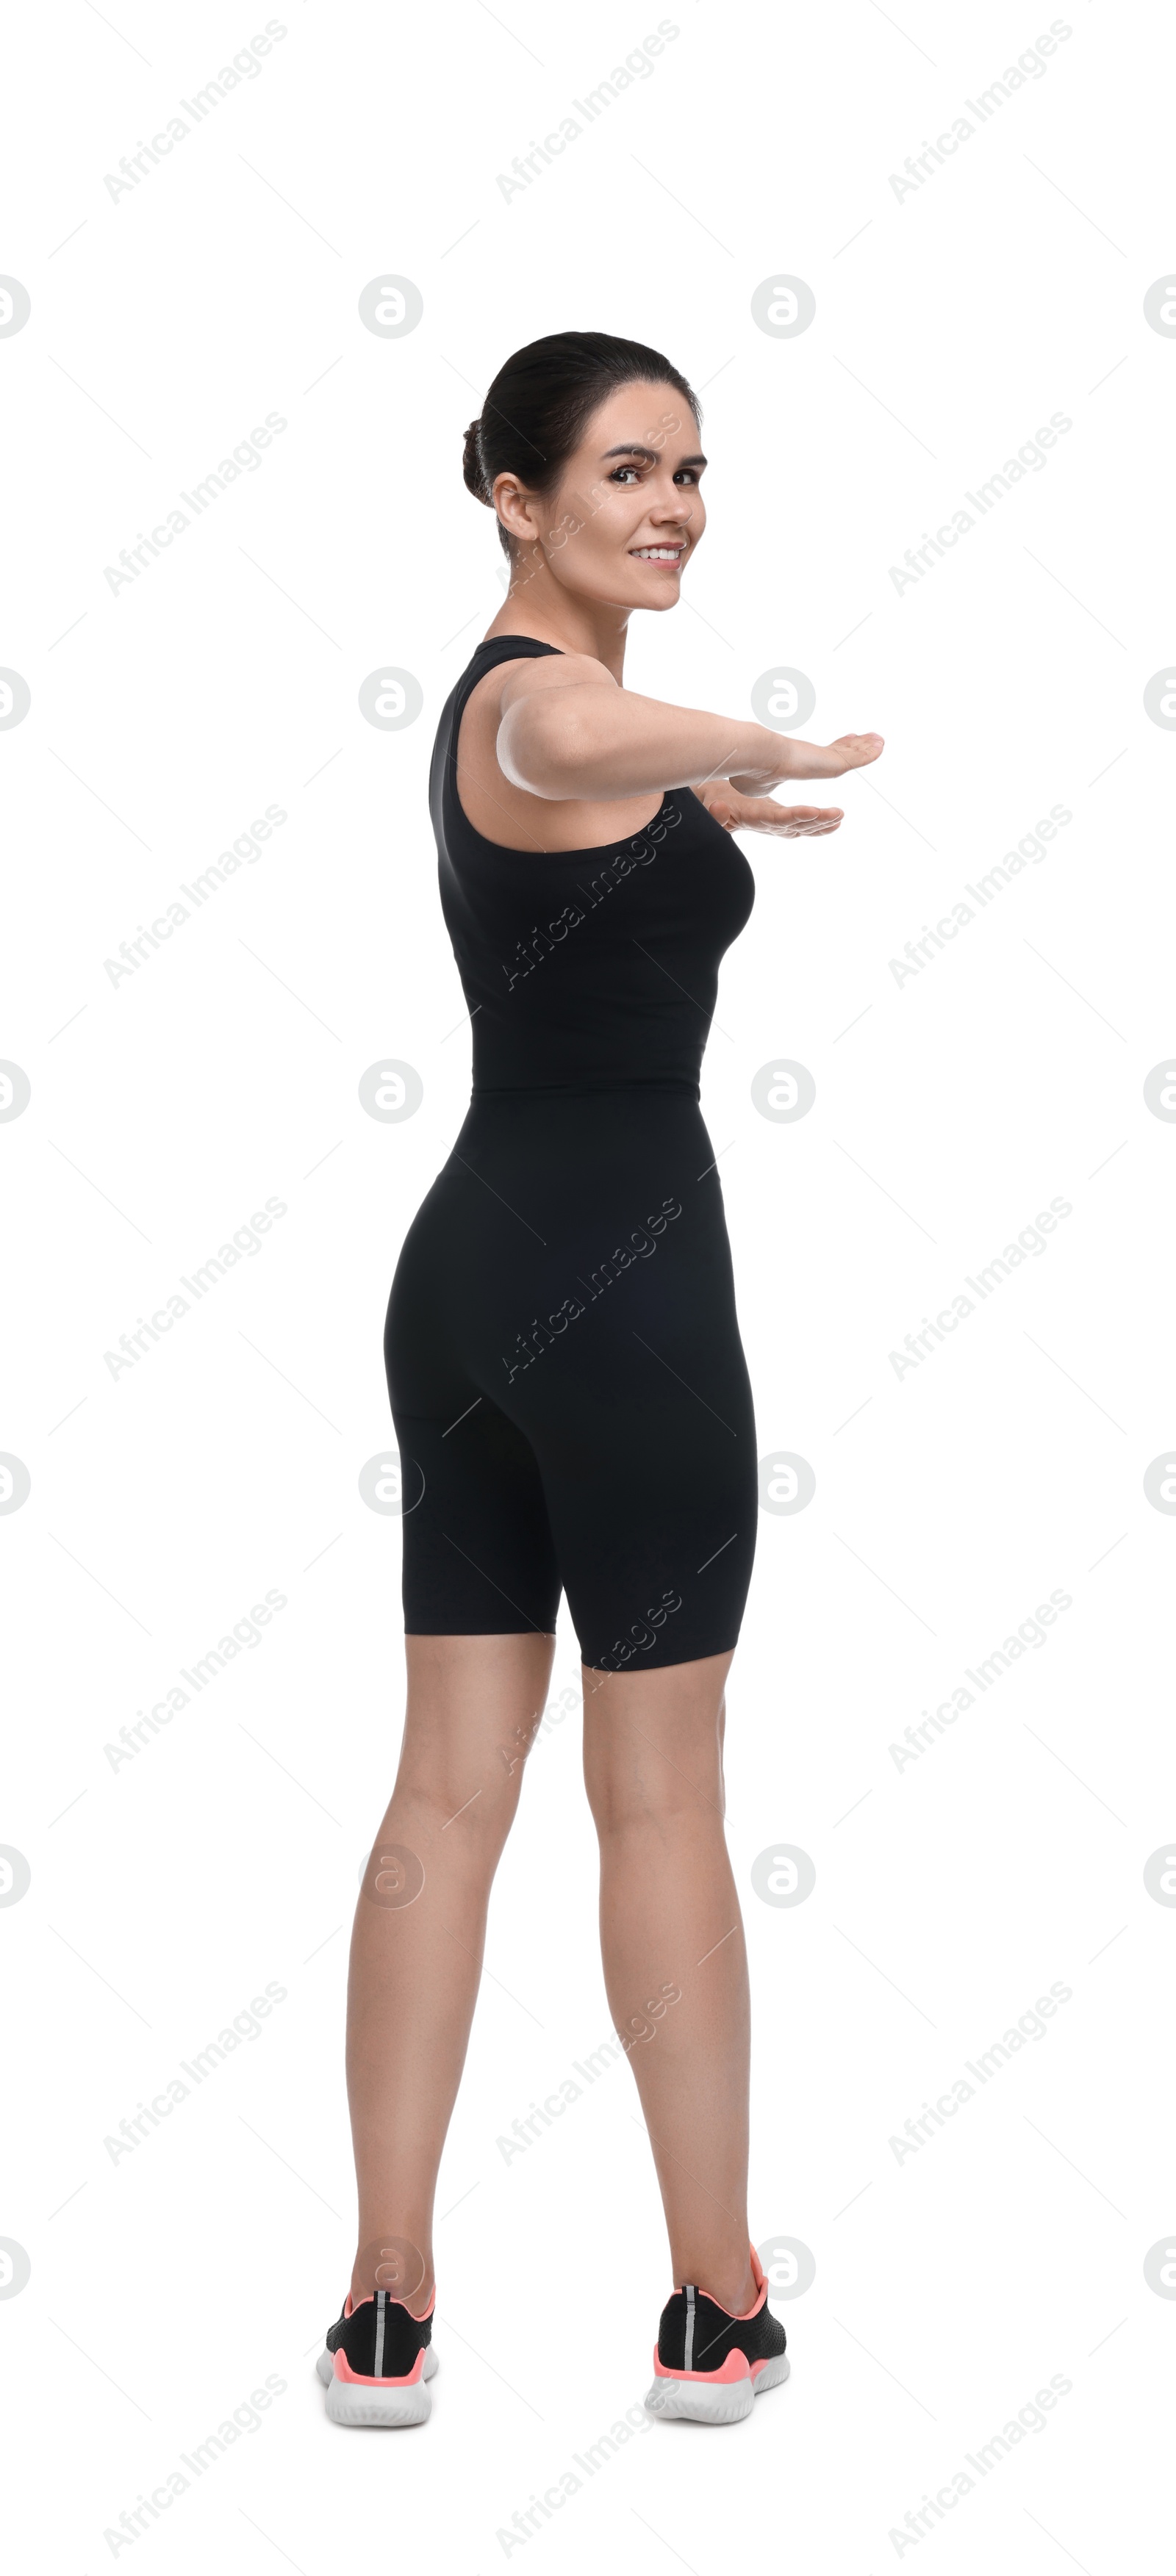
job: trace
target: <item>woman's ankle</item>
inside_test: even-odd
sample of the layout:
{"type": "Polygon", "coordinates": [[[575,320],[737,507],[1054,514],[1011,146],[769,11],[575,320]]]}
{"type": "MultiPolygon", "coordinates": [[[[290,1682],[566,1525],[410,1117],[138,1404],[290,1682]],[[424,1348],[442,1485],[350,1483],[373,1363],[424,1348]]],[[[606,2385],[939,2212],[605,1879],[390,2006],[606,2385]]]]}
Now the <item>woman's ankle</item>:
{"type": "Polygon", "coordinates": [[[694,2270],[676,2264],[674,2278],[681,2283],[692,2282],[695,2288],[732,2316],[744,2316],[755,2304],[758,2292],[749,2256],[744,2256],[741,2261],[728,2257],[720,2261],[708,2256],[697,2258],[698,2268],[694,2270]]]}
{"type": "Polygon", "coordinates": [[[420,2223],[417,2235],[387,2229],[362,2238],[353,2261],[350,2290],[353,2306],[372,2296],[378,2287],[386,2290],[390,2298],[405,2306],[418,2322],[429,2311],[434,2295],[434,2272],[428,2227],[420,2223]]]}
{"type": "MultiPolygon", "coordinates": [[[[428,2314],[433,2304],[435,2293],[435,2286],[431,2277],[407,2295],[404,2291],[388,2293],[403,2305],[414,2320],[418,2322],[428,2314]]],[[[353,2309],[364,2300],[373,2297],[373,2289],[370,2282],[366,2284],[353,2276],[350,2291],[350,2296],[353,2309]]]]}

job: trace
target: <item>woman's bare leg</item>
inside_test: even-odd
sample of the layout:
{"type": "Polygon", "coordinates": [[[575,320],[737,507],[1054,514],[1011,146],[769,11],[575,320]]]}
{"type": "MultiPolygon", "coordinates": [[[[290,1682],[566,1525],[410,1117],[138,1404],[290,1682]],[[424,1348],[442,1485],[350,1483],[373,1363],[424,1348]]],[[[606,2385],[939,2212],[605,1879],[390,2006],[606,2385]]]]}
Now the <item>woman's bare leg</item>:
{"type": "Polygon", "coordinates": [[[358,2245],[351,2287],[356,2301],[383,2285],[419,2315],[427,2309],[433,2288],[432,2217],[436,2175],[465,2057],[478,1988],[491,1883],[518,1801],[525,1758],[547,1697],[555,1638],[527,1633],[501,1636],[407,1636],[408,1693],[404,1737],[396,1783],[365,1870],[350,1952],[346,2065],[359,2200],[358,2245]]]}
{"type": "Polygon", "coordinates": [[[748,2144],[749,1990],[742,1922],[723,1831],[722,1738],[729,1653],[641,1673],[613,1675],[585,1668],[585,1779],[601,1850],[600,1918],[603,1965],[610,2006],[636,2078],[653,2151],[669,2234],[673,2283],[694,2282],[733,2314],[754,2304],[746,2204],[748,2144]]]}

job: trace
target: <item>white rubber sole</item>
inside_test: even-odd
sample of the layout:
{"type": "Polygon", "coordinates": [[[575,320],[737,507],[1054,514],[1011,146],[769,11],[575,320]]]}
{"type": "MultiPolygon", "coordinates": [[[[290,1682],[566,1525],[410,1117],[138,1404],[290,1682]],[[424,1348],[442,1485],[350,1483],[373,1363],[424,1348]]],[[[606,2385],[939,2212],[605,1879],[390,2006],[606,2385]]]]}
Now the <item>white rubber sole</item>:
{"type": "Polygon", "coordinates": [[[723,2383],[657,2376],[643,2402],[650,2413],[662,2418],[674,2417],[697,2422],[724,2424],[742,2420],[751,2414],[756,2396],[788,2379],[791,2363],[786,2353],[768,2361],[757,2375],[723,2383]]]}
{"type": "Polygon", "coordinates": [[[425,2383],[436,2374],[439,2359],[431,2345],[425,2351],[422,2379],[411,2386],[351,2382],[335,2379],[333,2354],[326,2348],[316,2361],[317,2374],[326,2387],[326,2412],[331,2421],[353,2427],[403,2427],[425,2422],[431,2413],[431,2395],[425,2383]]]}

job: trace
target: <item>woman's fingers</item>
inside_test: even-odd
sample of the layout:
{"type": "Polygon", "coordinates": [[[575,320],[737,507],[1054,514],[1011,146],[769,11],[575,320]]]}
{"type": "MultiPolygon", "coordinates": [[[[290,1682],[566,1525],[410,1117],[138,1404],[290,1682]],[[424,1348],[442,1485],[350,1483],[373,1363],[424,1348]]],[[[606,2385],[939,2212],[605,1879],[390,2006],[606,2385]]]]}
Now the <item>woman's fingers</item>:
{"type": "Polygon", "coordinates": [[[871,763],[879,757],[884,747],[884,738],[878,733],[846,735],[826,747],[799,740],[781,740],[776,758],[771,769],[735,773],[728,783],[738,792],[749,796],[794,778],[823,778],[836,776],[871,763]]]}
{"type": "Polygon", "coordinates": [[[788,746],[795,757],[789,762],[784,775],[821,777],[836,776],[871,763],[879,756],[884,746],[882,735],[875,733],[847,735],[824,747],[797,742],[788,746]]]}
{"type": "Polygon", "coordinates": [[[747,827],[786,837],[814,837],[835,831],[843,818],[841,809],[802,807],[787,809],[774,804],[773,799],[759,800],[747,817],[747,827]]]}
{"type": "Polygon", "coordinates": [[[728,830],[758,830],[780,837],[818,836],[836,830],[843,818],[843,809],[802,806],[785,808],[770,797],[757,798],[731,793],[708,800],[708,809],[714,819],[728,830]]]}

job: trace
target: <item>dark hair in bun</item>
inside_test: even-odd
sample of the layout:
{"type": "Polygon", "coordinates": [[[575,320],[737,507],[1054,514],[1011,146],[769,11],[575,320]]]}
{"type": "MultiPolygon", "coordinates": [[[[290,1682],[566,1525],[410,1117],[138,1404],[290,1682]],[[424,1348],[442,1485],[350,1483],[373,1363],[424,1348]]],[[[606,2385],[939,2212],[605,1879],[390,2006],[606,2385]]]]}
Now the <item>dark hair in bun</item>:
{"type": "MultiPolygon", "coordinates": [[[[488,389],[480,419],[471,423],[465,434],[463,473],[467,488],[488,507],[497,475],[511,472],[530,490],[545,496],[555,489],[562,468],[579,443],[590,416],[612,392],[635,380],[672,385],[688,404],[696,422],[702,420],[699,402],[685,378],[665,357],[647,345],[597,332],[567,332],[550,335],[523,348],[507,360],[488,389]]],[[[509,559],[512,544],[504,524],[498,520],[500,542],[509,559]]]]}
{"type": "Polygon", "coordinates": [[[465,433],[463,457],[463,475],[467,488],[481,501],[488,502],[478,450],[480,422],[476,420],[470,423],[465,433]]]}

